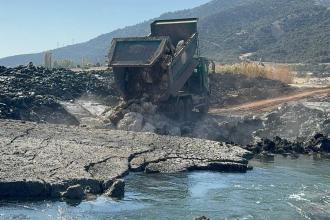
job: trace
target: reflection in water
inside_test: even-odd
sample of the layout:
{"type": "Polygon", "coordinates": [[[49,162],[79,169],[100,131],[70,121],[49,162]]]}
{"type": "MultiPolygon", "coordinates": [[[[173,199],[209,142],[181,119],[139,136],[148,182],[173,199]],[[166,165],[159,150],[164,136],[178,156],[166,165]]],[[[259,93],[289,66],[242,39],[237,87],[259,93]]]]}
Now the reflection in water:
{"type": "Polygon", "coordinates": [[[330,174],[329,170],[330,160],[313,156],[302,156],[298,159],[293,159],[276,156],[274,161],[264,161],[256,160],[251,162],[255,169],[245,174],[236,174],[209,172],[202,172],[184,173],[168,175],[135,173],[126,178],[126,192],[124,200],[116,201],[100,196],[96,200],[83,202],[75,208],[61,202],[6,202],[0,203],[0,219],[127,219],[192,219],[197,216],[205,215],[214,219],[329,219],[330,213],[330,174]]]}

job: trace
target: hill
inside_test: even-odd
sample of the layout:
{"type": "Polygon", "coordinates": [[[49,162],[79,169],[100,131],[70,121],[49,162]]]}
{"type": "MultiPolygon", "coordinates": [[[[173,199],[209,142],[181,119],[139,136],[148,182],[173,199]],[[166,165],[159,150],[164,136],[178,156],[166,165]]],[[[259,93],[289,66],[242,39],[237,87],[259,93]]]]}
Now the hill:
{"type": "MultiPolygon", "coordinates": [[[[163,14],[158,19],[178,18],[189,17],[200,17],[200,23],[199,27],[201,51],[203,55],[222,62],[233,62],[237,61],[240,54],[249,53],[253,53],[251,59],[280,62],[330,62],[330,10],[330,0],[279,0],[275,1],[269,0],[215,0],[206,4],[192,9],[163,14]]],[[[113,37],[138,36],[143,36],[149,33],[149,23],[156,19],[154,19],[135,25],[116,30],[107,34],[101,35],[87,42],[60,48],[52,51],[55,59],[68,59],[77,63],[81,62],[82,57],[93,62],[104,62],[113,37]]],[[[41,52],[36,54],[30,54],[14,56],[0,59],[0,65],[14,66],[32,61],[37,64],[41,64],[43,55],[41,52]]]]}
{"type": "MultiPolygon", "coordinates": [[[[235,60],[239,54],[246,53],[255,53],[251,58],[257,60],[262,59],[266,61],[285,62],[330,62],[330,38],[328,37],[330,33],[330,11],[323,5],[317,4],[313,1],[309,0],[260,0],[219,13],[207,17],[201,21],[201,30],[202,51],[209,56],[214,57],[221,61],[235,60]]],[[[323,4],[327,3],[323,0],[323,4]]]]}

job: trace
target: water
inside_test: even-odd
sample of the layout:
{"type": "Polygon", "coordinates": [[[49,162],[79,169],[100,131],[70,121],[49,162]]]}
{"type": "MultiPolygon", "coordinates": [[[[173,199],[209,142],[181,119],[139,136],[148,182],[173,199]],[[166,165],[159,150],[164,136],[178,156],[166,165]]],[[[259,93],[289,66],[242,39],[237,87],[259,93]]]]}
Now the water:
{"type": "Polygon", "coordinates": [[[321,159],[305,156],[298,159],[286,159],[282,157],[276,157],[275,161],[262,162],[256,160],[251,162],[255,169],[245,174],[233,174],[210,172],[196,172],[171,175],[157,174],[145,174],[139,173],[128,176],[126,180],[126,192],[125,199],[121,201],[115,201],[101,196],[92,201],[86,201],[75,207],[70,206],[65,203],[48,201],[38,202],[0,202],[0,219],[138,219],[193,219],[197,216],[205,215],[213,219],[274,219],[278,220],[287,219],[330,219],[330,159],[321,159]]]}

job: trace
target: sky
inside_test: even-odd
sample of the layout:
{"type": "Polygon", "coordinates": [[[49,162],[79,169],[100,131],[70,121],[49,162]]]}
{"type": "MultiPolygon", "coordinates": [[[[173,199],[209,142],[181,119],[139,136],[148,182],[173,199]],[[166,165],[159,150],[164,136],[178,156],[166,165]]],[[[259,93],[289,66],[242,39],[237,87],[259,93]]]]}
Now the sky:
{"type": "Polygon", "coordinates": [[[160,15],[166,12],[196,7],[209,1],[210,0],[0,0],[0,58],[13,55],[40,52],[47,50],[82,42],[89,40],[101,34],[107,33],[116,29],[142,22],[160,15]]]}

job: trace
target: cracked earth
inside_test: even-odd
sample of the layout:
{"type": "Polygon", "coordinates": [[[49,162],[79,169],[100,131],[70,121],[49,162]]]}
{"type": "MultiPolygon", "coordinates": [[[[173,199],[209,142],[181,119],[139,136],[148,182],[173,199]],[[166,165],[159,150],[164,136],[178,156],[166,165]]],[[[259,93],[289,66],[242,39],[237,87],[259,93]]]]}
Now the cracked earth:
{"type": "Polygon", "coordinates": [[[238,146],[211,141],[187,138],[182,138],[167,136],[161,136],[149,133],[139,133],[111,130],[99,130],[84,128],[44,124],[39,124],[18,121],[0,120],[0,152],[1,156],[0,177],[0,198],[18,197],[49,198],[59,198],[68,187],[78,184],[82,186],[85,192],[93,194],[101,194],[111,187],[114,181],[125,176],[130,172],[142,171],[147,172],[159,172],[168,173],[195,170],[210,170],[224,172],[246,172],[250,153],[238,146]]]}

